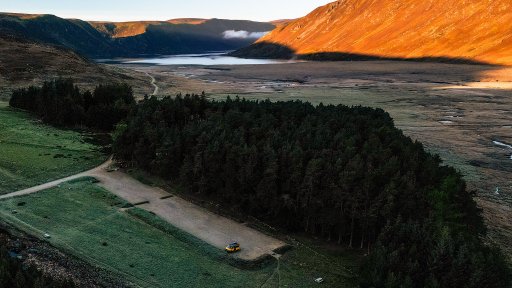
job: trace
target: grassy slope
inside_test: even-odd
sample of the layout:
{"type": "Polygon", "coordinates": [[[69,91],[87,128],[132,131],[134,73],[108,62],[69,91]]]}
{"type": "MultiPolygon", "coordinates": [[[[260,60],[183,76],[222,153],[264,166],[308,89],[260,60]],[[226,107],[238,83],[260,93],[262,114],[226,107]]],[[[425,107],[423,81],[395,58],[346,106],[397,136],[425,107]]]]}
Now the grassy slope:
{"type": "MultiPolygon", "coordinates": [[[[299,54],[304,54],[328,52],[348,53],[386,57],[410,58],[433,57],[462,58],[489,63],[511,65],[512,40],[509,35],[512,25],[511,2],[507,0],[484,1],[478,0],[455,1],[447,0],[415,1],[393,0],[345,0],[334,2],[318,8],[306,16],[291,22],[286,26],[277,29],[257,41],[261,43],[269,43],[286,46],[299,54]]],[[[253,45],[257,51],[259,45],[253,45]]]]}
{"type": "Polygon", "coordinates": [[[86,179],[65,184],[60,187],[23,197],[0,202],[0,215],[8,222],[27,232],[40,237],[46,233],[51,235],[50,242],[57,247],[68,251],[99,266],[119,273],[131,281],[144,287],[317,287],[312,278],[321,276],[327,278],[326,283],[330,287],[353,287],[345,266],[353,259],[334,256],[327,256],[316,250],[301,245],[286,254],[278,263],[274,262],[256,270],[245,270],[233,267],[211,255],[203,253],[204,249],[197,246],[197,239],[189,241],[184,240],[183,235],[173,235],[172,229],[168,229],[164,232],[149,225],[121,209],[126,203],[104,190],[92,184],[90,180],[86,179]],[[18,210],[15,215],[11,210],[18,210]]]}
{"type": "Polygon", "coordinates": [[[0,32],[0,101],[8,101],[14,89],[25,87],[32,85],[41,85],[43,81],[48,81],[61,77],[73,79],[77,85],[84,89],[92,90],[99,84],[124,82],[128,83],[132,86],[137,97],[142,97],[144,94],[152,92],[154,88],[150,83],[149,79],[145,74],[131,70],[96,64],[69,50],[27,40],[16,38],[10,38],[0,32]]]}
{"type": "Polygon", "coordinates": [[[96,146],[84,142],[84,136],[77,132],[61,130],[37,123],[35,119],[22,112],[15,111],[8,107],[6,103],[0,102],[0,194],[3,194],[30,187],[78,173],[98,165],[105,159],[105,155],[100,152],[96,146]]]}

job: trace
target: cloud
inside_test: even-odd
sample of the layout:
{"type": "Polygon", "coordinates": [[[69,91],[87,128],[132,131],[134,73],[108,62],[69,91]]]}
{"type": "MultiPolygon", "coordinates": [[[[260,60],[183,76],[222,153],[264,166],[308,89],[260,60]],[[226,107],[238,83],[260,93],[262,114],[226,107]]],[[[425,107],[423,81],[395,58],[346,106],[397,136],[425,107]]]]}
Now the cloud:
{"type": "Polygon", "coordinates": [[[268,31],[264,32],[250,32],[243,30],[237,30],[239,31],[233,30],[228,30],[224,32],[223,33],[223,37],[226,39],[258,39],[264,36],[268,33],[270,33],[268,31]]]}

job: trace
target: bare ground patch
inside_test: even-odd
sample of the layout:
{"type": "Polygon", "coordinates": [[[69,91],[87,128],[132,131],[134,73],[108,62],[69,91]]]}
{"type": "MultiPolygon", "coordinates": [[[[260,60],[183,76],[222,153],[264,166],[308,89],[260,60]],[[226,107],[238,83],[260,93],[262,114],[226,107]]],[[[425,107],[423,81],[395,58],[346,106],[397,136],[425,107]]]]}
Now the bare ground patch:
{"type": "Polygon", "coordinates": [[[230,242],[237,241],[242,245],[242,251],[234,256],[244,260],[256,260],[286,245],[286,243],[268,236],[262,233],[230,219],[215,214],[201,207],[191,203],[177,196],[168,198],[169,193],[159,188],[146,185],[121,172],[106,172],[103,168],[88,174],[100,180],[100,186],[133,204],[142,203],[138,207],[151,212],[178,228],[187,232],[217,248],[223,250],[230,242]]]}

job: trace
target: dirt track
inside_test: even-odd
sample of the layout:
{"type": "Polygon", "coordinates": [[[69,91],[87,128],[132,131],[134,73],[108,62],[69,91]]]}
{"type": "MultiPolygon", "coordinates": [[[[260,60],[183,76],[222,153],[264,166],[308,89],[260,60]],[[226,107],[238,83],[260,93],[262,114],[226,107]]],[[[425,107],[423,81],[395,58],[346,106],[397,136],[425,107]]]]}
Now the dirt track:
{"type": "Polygon", "coordinates": [[[0,195],[0,200],[15,197],[31,194],[51,188],[59,185],[63,183],[68,182],[80,178],[89,176],[97,171],[103,171],[112,164],[112,160],[110,159],[105,162],[99,166],[88,171],[84,172],[64,178],[43,184],[33,187],[22,190],[7,194],[0,195]]]}
{"type": "Polygon", "coordinates": [[[468,183],[470,190],[476,190],[478,203],[489,226],[489,241],[499,244],[512,259],[512,188],[510,177],[512,170],[511,149],[497,145],[493,141],[512,144],[512,67],[418,62],[382,61],[348,61],[344,62],[306,62],[276,65],[206,66],[186,66],[119,65],[120,67],[149,72],[157,79],[161,95],[175,95],[179,93],[199,93],[203,90],[212,99],[224,99],[229,95],[255,100],[269,99],[275,101],[299,100],[308,101],[314,104],[342,104],[350,106],[359,105],[383,108],[394,118],[396,126],[404,131],[406,135],[422,142],[429,151],[439,154],[446,164],[454,166],[461,171],[468,183]]]}
{"type": "Polygon", "coordinates": [[[15,197],[34,193],[57,186],[65,182],[88,176],[96,178],[100,181],[99,185],[116,195],[141,208],[154,213],[171,224],[222,250],[232,241],[239,241],[243,250],[235,256],[245,260],[254,260],[267,254],[271,254],[273,250],[283,247],[285,243],[239,223],[212,213],[179,197],[173,195],[159,188],[148,186],[119,171],[108,172],[107,168],[113,163],[109,160],[100,166],[91,170],[72,176],[27,189],[0,196],[0,199],[15,197]],[[146,203],[141,205],[138,203],[146,203]]]}
{"type": "Polygon", "coordinates": [[[156,79],[150,74],[146,72],[144,72],[149,78],[150,76],[151,82],[151,84],[154,88],[154,90],[152,94],[150,95],[154,96],[158,94],[160,88],[159,87],[156,83],[156,79]]]}
{"type": "Polygon", "coordinates": [[[133,204],[142,203],[147,203],[136,206],[154,213],[175,226],[222,250],[228,244],[233,241],[239,241],[242,247],[242,252],[237,254],[237,257],[246,260],[254,260],[266,254],[271,254],[272,251],[285,245],[285,243],[261,233],[242,224],[210,212],[177,196],[175,196],[159,188],[148,186],[121,172],[107,172],[104,170],[95,170],[88,175],[100,180],[101,186],[122,198],[133,204]]]}

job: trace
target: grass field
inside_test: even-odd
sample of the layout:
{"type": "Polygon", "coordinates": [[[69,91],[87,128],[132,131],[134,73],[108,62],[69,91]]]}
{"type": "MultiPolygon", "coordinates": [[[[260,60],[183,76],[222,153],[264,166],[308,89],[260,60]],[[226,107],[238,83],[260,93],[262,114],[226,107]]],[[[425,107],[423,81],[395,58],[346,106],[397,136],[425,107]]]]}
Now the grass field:
{"type": "Polygon", "coordinates": [[[179,230],[150,224],[162,221],[146,212],[143,217],[135,217],[142,212],[136,208],[125,209],[127,203],[94,184],[92,180],[84,178],[36,194],[0,201],[0,214],[5,221],[28,233],[42,238],[46,232],[51,236],[48,241],[55,246],[93,264],[117,273],[134,284],[144,287],[315,287],[319,285],[313,282],[314,277],[325,277],[327,287],[353,287],[353,273],[355,260],[350,254],[328,255],[320,250],[301,244],[277,261],[273,261],[255,269],[243,269],[234,267],[220,257],[222,253],[179,230]]]}
{"type": "Polygon", "coordinates": [[[23,112],[15,111],[8,107],[7,103],[0,101],[0,194],[3,194],[26,188],[78,173],[98,165],[107,157],[100,152],[98,146],[85,142],[86,136],[77,132],[57,129],[37,122],[36,119],[23,112]]]}

